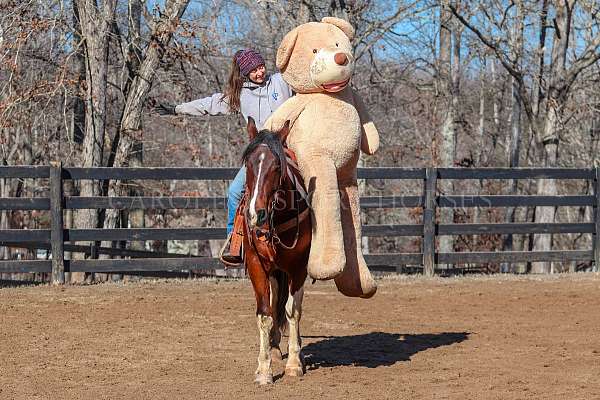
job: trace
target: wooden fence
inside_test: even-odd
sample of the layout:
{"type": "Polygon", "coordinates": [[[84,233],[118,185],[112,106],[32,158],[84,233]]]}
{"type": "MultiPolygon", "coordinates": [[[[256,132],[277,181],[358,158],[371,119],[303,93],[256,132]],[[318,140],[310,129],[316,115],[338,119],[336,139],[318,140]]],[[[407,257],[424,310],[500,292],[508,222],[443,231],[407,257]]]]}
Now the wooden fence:
{"type": "MultiPolygon", "coordinates": [[[[366,236],[422,236],[422,251],[418,253],[369,254],[365,256],[370,265],[384,266],[383,270],[393,270],[402,265],[420,265],[426,275],[433,275],[438,264],[461,264],[546,261],[569,261],[590,262],[597,271],[600,264],[600,169],[534,169],[530,168],[507,169],[399,168],[359,168],[359,178],[366,179],[417,180],[422,181],[423,193],[417,196],[361,197],[361,208],[423,208],[423,223],[411,225],[365,225],[362,232],[366,236]],[[577,233],[593,234],[592,249],[585,250],[520,251],[500,252],[436,252],[435,236],[453,235],[511,234],[536,234],[577,233]],[[493,207],[517,207],[522,206],[574,206],[593,207],[594,223],[487,223],[437,224],[436,219],[436,208],[493,207]],[[497,179],[501,180],[532,179],[590,180],[594,189],[594,195],[540,196],[504,195],[438,195],[437,182],[444,179],[455,180],[497,179]]],[[[219,260],[209,257],[193,257],[129,250],[80,246],[64,243],[83,241],[205,240],[225,238],[225,228],[189,228],[169,229],[163,228],[105,229],[65,229],[63,225],[63,209],[181,209],[226,208],[226,199],[222,197],[72,197],[63,195],[63,181],[68,180],[226,180],[234,177],[238,169],[228,168],[80,168],[62,167],[60,163],[49,166],[0,166],[0,179],[13,178],[49,178],[49,198],[0,198],[0,210],[50,210],[51,229],[0,229],[0,245],[51,249],[52,260],[12,260],[0,261],[0,273],[15,272],[51,272],[53,283],[64,283],[64,272],[85,272],[128,273],[220,268],[219,260]],[[65,260],[64,251],[84,252],[92,257],[81,260],[65,260]],[[126,259],[96,259],[98,253],[131,257],[126,259]]]]}

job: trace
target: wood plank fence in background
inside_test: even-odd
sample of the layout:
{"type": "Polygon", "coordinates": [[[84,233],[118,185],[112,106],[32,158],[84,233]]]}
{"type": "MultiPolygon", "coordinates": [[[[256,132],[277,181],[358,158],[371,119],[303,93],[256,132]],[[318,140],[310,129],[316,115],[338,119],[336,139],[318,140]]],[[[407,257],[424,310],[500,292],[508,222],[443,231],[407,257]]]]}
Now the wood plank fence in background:
{"type": "MultiPolygon", "coordinates": [[[[361,197],[361,208],[423,208],[422,224],[405,225],[365,225],[362,233],[366,236],[422,236],[422,252],[415,253],[367,254],[366,258],[369,265],[376,265],[379,269],[395,271],[399,265],[421,265],[425,274],[434,275],[437,264],[461,264],[546,261],[569,261],[590,262],[597,272],[600,264],[600,168],[580,169],[493,168],[487,169],[433,168],[359,168],[359,179],[422,180],[423,193],[417,196],[361,197]],[[583,250],[520,251],[498,252],[436,252],[436,237],[447,235],[516,234],[537,234],[576,233],[592,234],[592,249],[583,250]],[[537,223],[485,223],[437,224],[436,219],[436,208],[493,207],[520,207],[524,206],[565,206],[592,207],[594,222],[541,224],[537,223]],[[551,179],[564,180],[590,180],[594,189],[594,195],[541,196],[535,195],[440,195],[437,190],[438,180],[527,179],[551,179]]],[[[219,260],[209,257],[193,257],[170,254],[73,245],[65,242],[94,241],[196,240],[225,239],[225,228],[194,228],[64,229],[62,212],[67,209],[185,209],[226,208],[226,199],[222,197],[73,197],[63,195],[63,181],[68,180],[231,180],[238,171],[233,168],[80,168],[62,167],[60,163],[49,166],[0,166],[0,179],[19,178],[49,178],[49,198],[0,198],[0,210],[50,210],[50,229],[0,229],[0,245],[35,248],[49,248],[52,253],[52,260],[0,260],[0,273],[24,273],[39,272],[52,273],[53,283],[64,283],[65,272],[88,272],[123,273],[211,269],[220,268],[219,260]],[[87,253],[91,258],[80,260],[68,260],[64,258],[64,251],[87,253]],[[99,253],[129,257],[125,259],[95,259],[99,253]]]]}

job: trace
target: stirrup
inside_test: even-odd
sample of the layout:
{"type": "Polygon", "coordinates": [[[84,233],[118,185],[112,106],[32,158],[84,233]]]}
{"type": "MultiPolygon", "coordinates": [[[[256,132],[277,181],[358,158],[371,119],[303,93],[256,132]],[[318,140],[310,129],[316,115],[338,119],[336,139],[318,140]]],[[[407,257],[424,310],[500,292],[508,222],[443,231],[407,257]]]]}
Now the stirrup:
{"type": "Polygon", "coordinates": [[[233,256],[229,254],[225,254],[226,250],[228,250],[230,246],[233,233],[232,231],[228,236],[224,244],[220,250],[219,255],[219,259],[225,266],[234,267],[238,267],[243,264],[243,259],[237,256],[233,256]]]}

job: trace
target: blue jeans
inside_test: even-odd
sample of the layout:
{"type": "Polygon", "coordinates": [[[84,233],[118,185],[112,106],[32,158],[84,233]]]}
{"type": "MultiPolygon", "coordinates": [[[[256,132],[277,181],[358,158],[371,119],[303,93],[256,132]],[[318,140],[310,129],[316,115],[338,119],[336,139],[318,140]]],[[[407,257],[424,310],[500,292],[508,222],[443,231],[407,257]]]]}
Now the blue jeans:
{"type": "Polygon", "coordinates": [[[238,206],[241,200],[245,186],[246,176],[246,168],[247,167],[243,166],[236,175],[234,179],[231,183],[228,190],[227,209],[228,218],[227,227],[227,236],[233,231],[234,220],[238,206]]]}

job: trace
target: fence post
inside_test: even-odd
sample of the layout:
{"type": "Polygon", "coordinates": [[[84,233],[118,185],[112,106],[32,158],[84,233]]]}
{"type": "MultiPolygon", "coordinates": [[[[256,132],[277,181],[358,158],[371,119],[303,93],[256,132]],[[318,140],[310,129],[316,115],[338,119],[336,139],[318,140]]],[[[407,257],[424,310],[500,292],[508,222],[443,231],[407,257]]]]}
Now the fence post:
{"type": "Polygon", "coordinates": [[[59,161],[50,163],[50,194],[51,240],[52,262],[52,284],[56,285],[65,283],[64,259],[63,217],[63,202],[62,169],[62,163],[59,161]]]}
{"type": "Polygon", "coordinates": [[[594,186],[595,202],[593,211],[595,224],[595,233],[593,236],[593,240],[594,272],[600,272],[600,167],[596,166],[594,170],[595,172],[594,182],[594,186]]]}
{"type": "Polygon", "coordinates": [[[423,220],[424,227],[423,244],[423,262],[424,274],[427,276],[433,276],[435,272],[435,228],[436,198],[437,168],[427,168],[424,186],[424,193],[425,197],[424,201],[423,220]]]}

